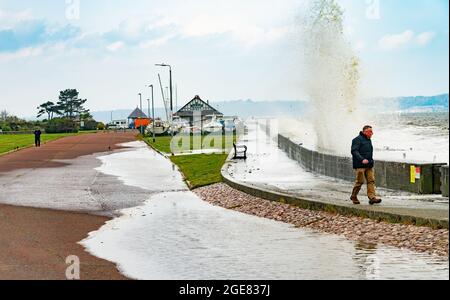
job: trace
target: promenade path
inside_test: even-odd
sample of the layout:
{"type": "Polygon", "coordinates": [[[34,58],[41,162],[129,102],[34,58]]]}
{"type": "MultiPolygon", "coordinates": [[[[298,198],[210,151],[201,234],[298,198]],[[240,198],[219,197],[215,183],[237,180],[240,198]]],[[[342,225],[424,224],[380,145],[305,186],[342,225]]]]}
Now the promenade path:
{"type": "Polygon", "coordinates": [[[362,245],[342,237],[294,227],[288,224],[244,214],[211,205],[189,191],[179,171],[169,160],[152,150],[143,142],[135,141],[133,134],[102,135],[98,134],[75,140],[61,140],[38,149],[30,149],[3,157],[9,167],[4,166],[0,175],[0,202],[9,205],[0,205],[0,279],[65,279],[66,257],[73,255],[79,256],[81,264],[81,279],[219,279],[397,279],[448,278],[448,260],[438,257],[385,246],[362,245]],[[17,155],[30,161],[24,165],[17,155]],[[380,266],[373,275],[373,266],[380,266]]]}
{"type": "Polygon", "coordinates": [[[325,205],[346,212],[358,214],[362,212],[377,215],[386,213],[395,217],[402,217],[425,220],[429,220],[433,223],[445,224],[448,228],[449,210],[449,199],[438,195],[421,195],[384,189],[378,189],[378,193],[383,199],[383,205],[369,206],[365,186],[360,194],[361,205],[357,206],[353,205],[349,199],[353,186],[351,182],[336,179],[315,174],[308,172],[279,149],[275,138],[270,138],[255,122],[248,124],[248,133],[241,139],[248,147],[248,159],[244,161],[229,161],[223,170],[223,174],[231,183],[235,183],[234,187],[240,187],[247,191],[252,189],[262,191],[258,196],[264,197],[274,193],[288,196],[321,206],[325,205]]]}
{"type": "Polygon", "coordinates": [[[87,236],[89,232],[96,230],[111,218],[108,217],[49,209],[47,208],[70,208],[66,205],[58,205],[57,201],[62,201],[68,196],[74,193],[70,182],[76,182],[78,177],[92,172],[91,165],[82,166],[75,160],[83,156],[94,157],[96,153],[113,151],[121,148],[118,144],[135,140],[135,133],[105,133],[91,134],[69,137],[48,143],[39,148],[30,148],[1,156],[0,163],[0,279],[66,279],[65,273],[68,266],[65,260],[70,255],[78,255],[81,265],[81,279],[127,279],[117,271],[115,264],[88,254],[78,242],[87,236]],[[63,170],[73,170],[74,166],[78,166],[79,172],[74,174],[63,170]],[[55,177],[52,172],[61,178],[55,177]]]}

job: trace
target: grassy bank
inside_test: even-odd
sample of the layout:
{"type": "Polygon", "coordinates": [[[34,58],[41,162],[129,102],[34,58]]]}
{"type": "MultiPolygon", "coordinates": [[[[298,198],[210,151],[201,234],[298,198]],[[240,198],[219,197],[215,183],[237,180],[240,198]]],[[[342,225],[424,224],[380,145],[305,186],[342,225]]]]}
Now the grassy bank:
{"type": "Polygon", "coordinates": [[[171,157],[172,162],[178,166],[188,182],[191,189],[205,186],[217,183],[222,182],[221,169],[225,162],[228,155],[226,154],[213,154],[209,155],[201,154],[202,155],[197,155],[175,156],[171,157]]]}
{"type": "MultiPolygon", "coordinates": [[[[193,189],[217,183],[222,182],[221,169],[225,162],[228,155],[229,154],[196,154],[192,155],[171,156],[171,161],[178,166],[188,182],[191,189],[193,189]]],[[[172,153],[171,148],[171,142],[172,138],[169,135],[164,137],[157,137],[155,143],[153,143],[153,139],[147,137],[143,139],[148,145],[161,152],[168,154],[172,153]]],[[[217,140],[212,139],[206,144],[204,144],[205,140],[211,136],[201,136],[202,149],[222,149],[226,153],[230,152],[232,145],[225,145],[226,137],[221,137],[217,140]],[[221,139],[221,143],[217,142],[221,139]]],[[[190,141],[189,148],[191,150],[197,150],[197,147],[194,147],[194,138],[191,136],[184,136],[185,139],[190,141]]],[[[233,136],[233,141],[236,141],[236,136],[233,136]]]]}
{"type": "MultiPolygon", "coordinates": [[[[20,149],[28,147],[34,145],[34,134],[15,134],[13,135],[0,135],[0,155],[11,151],[16,149],[20,149]]],[[[96,132],[95,131],[91,132],[86,132],[63,134],[43,134],[41,137],[41,143],[43,144],[51,141],[70,136],[96,132]]]]}
{"type": "MultiPolygon", "coordinates": [[[[194,136],[177,136],[177,138],[181,138],[184,142],[189,140],[188,150],[209,149],[219,149],[223,150],[228,151],[233,147],[232,143],[236,141],[236,136],[219,136],[216,140],[209,135],[202,135],[200,141],[194,141],[194,136]],[[201,145],[194,145],[194,142],[201,143],[201,145]],[[209,141],[206,139],[210,139],[209,141]]],[[[151,137],[145,137],[144,139],[147,143],[149,145],[155,149],[164,153],[172,153],[171,146],[172,136],[160,136],[162,137],[157,137],[155,143],[151,137]]],[[[180,140],[178,146],[181,147],[183,142],[180,140]]]]}

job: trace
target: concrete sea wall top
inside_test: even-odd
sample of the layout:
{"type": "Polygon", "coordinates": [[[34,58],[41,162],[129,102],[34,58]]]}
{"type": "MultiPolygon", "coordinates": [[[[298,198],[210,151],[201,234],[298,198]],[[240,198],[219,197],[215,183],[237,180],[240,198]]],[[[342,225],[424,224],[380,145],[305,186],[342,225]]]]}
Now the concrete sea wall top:
{"type": "MultiPolygon", "coordinates": [[[[376,161],[375,168],[377,184],[380,187],[422,194],[440,194],[442,185],[441,181],[446,178],[441,173],[441,169],[446,163],[414,163],[400,162],[376,161]]],[[[322,153],[305,148],[282,135],[278,135],[278,142],[279,148],[286,152],[290,158],[296,160],[305,168],[310,171],[323,175],[348,181],[354,181],[355,177],[351,158],[322,153]]],[[[448,183],[448,175],[446,179],[448,183]]]]}

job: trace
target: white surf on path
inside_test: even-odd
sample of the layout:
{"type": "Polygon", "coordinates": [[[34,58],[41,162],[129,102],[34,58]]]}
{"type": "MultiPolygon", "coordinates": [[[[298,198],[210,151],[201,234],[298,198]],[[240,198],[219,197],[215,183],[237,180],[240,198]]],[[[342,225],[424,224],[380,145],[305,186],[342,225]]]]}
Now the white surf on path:
{"type": "Polygon", "coordinates": [[[376,247],[369,249],[341,237],[295,228],[287,224],[247,215],[213,206],[203,201],[187,189],[180,174],[175,175],[176,170],[169,160],[157,155],[142,144],[136,142],[134,150],[102,157],[103,166],[99,170],[119,177],[125,184],[147,189],[150,197],[142,206],[122,210],[122,216],[112,220],[80,243],[92,254],[115,263],[123,274],[133,279],[167,279],[172,280],[195,279],[377,279],[439,278],[448,279],[448,261],[430,256],[387,247],[376,247]],[[155,171],[168,177],[158,182],[153,182],[155,171]],[[167,187],[172,192],[159,192],[167,187]]]}

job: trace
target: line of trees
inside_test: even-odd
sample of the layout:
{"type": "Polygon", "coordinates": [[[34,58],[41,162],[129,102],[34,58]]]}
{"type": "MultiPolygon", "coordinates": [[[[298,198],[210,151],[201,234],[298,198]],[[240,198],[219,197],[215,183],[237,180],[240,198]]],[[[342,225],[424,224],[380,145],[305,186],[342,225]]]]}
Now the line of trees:
{"type": "Polygon", "coordinates": [[[4,132],[17,131],[32,131],[38,128],[43,129],[48,133],[55,133],[78,132],[79,129],[86,130],[96,130],[100,124],[94,120],[89,110],[84,107],[88,99],[80,99],[79,92],[75,89],[67,89],[60,92],[58,101],[47,101],[39,106],[37,115],[38,119],[46,117],[44,120],[28,121],[9,114],[6,110],[0,112],[0,131],[4,132]]]}
{"type": "Polygon", "coordinates": [[[84,106],[88,99],[79,99],[79,92],[75,89],[67,89],[60,92],[59,101],[55,103],[51,101],[48,101],[42,104],[37,108],[38,112],[37,117],[40,118],[46,114],[47,117],[48,122],[56,117],[82,121],[80,120],[91,119],[92,117],[88,109],[87,110],[84,106]]]}
{"type": "Polygon", "coordinates": [[[94,130],[98,128],[99,123],[95,121],[90,113],[89,109],[85,109],[85,105],[88,99],[83,99],[79,97],[79,92],[75,89],[67,89],[60,92],[58,100],[56,103],[52,101],[48,101],[42,104],[37,108],[38,112],[37,117],[41,119],[42,115],[47,117],[45,130],[49,133],[73,132],[77,132],[80,127],[84,130],[94,130]]]}
{"type": "Polygon", "coordinates": [[[39,121],[29,121],[19,118],[16,116],[9,114],[6,110],[2,110],[0,113],[0,131],[2,132],[19,131],[31,131],[37,128],[41,128],[43,124],[39,121]]]}

